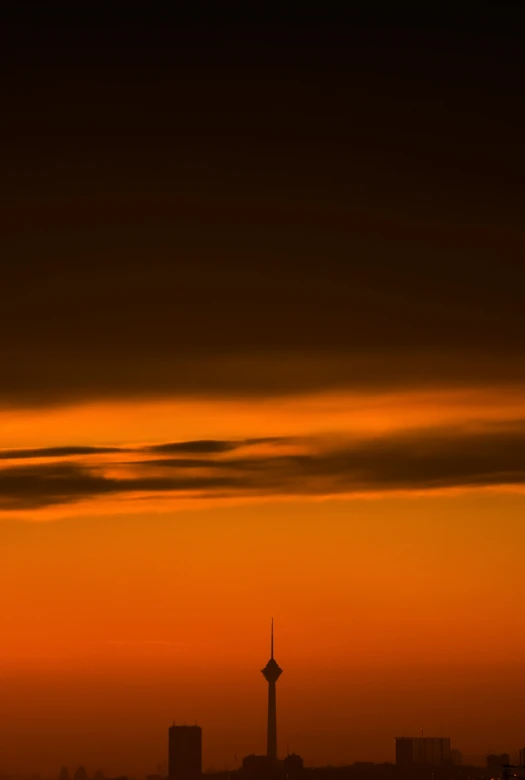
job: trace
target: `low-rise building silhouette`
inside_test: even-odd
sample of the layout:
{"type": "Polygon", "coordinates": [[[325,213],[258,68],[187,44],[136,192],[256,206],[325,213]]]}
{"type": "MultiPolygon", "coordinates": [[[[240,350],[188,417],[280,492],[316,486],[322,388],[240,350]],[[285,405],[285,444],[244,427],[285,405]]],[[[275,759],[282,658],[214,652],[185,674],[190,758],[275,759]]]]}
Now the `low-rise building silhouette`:
{"type": "Polygon", "coordinates": [[[202,773],[202,729],[198,726],[174,725],[169,728],[169,749],[168,754],[169,766],[168,773],[170,780],[200,780],[202,773]]]}
{"type": "Polygon", "coordinates": [[[450,738],[438,737],[396,737],[395,762],[397,766],[407,767],[412,766],[440,766],[449,765],[451,761],[450,738]]]}
{"type": "Polygon", "coordinates": [[[491,754],[486,757],[486,762],[487,768],[493,772],[498,774],[498,777],[502,772],[502,768],[505,766],[510,764],[510,759],[509,754],[491,754]]]}

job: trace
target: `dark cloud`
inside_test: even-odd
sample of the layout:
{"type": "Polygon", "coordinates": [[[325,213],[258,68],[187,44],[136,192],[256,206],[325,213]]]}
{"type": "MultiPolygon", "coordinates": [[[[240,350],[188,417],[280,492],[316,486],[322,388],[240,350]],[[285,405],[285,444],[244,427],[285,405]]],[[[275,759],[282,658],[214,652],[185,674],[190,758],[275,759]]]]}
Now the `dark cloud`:
{"type": "Polygon", "coordinates": [[[124,451],[122,448],[115,447],[77,446],[59,446],[57,447],[38,448],[26,449],[10,449],[0,450],[0,460],[6,460],[61,457],[71,457],[81,455],[94,455],[108,453],[114,453],[124,451]]]}
{"type": "Polygon", "coordinates": [[[266,438],[252,438],[240,440],[197,440],[189,441],[164,443],[147,447],[146,450],[153,453],[166,454],[186,453],[201,454],[215,454],[232,451],[243,447],[260,444],[268,443],[275,444],[289,441],[289,439],[280,437],[268,437],[266,438]]]}
{"type": "Polygon", "coordinates": [[[267,437],[236,440],[194,440],[162,443],[139,448],[121,447],[73,446],[60,446],[40,448],[12,449],[0,450],[0,460],[25,460],[37,458],[71,458],[76,456],[121,453],[143,453],[148,452],[167,455],[180,453],[199,454],[217,454],[229,452],[241,448],[264,443],[275,444],[290,442],[290,437],[267,437]]]}
{"type": "Polygon", "coordinates": [[[151,477],[146,476],[137,478],[123,479],[110,478],[74,464],[58,464],[4,469],[0,471],[0,508],[4,510],[33,509],[56,505],[73,503],[86,499],[137,492],[160,493],[171,491],[210,492],[241,487],[237,479],[208,477],[210,478],[185,476],[165,478],[151,477]]]}
{"type": "Polygon", "coordinates": [[[168,395],[261,395],[345,387],[380,387],[524,379],[525,308],[522,300],[525,281],[523,220],[524,48],[509,13],[490,12],[494,27],[476,35],[480,13],[466,25],[410,23],[329,24],[307,22],[241,28],[200,23],[190,31],[178,24],[154,25],[28,25],[15,26],[4,42],[11,88],[3,94],[3,131],[10,150],[1,175],[8,195],[3,212],[0,300],[1,405],[36,405],[92,399],[168,395]]]}
{"type": "Polygon", "coordinates": [[[452,487],[471,487],[525,484],[525,425],[518,420],[513,430],[508,425],[499,430],[490,429],[476,432],[461,430],[436,431],[424,430],[413,433],[347,443],[330,451],[308,439],[311,450],[308,454],[251,456],[215,458],[225,450],[202,451],[203,458],[160,458],[131,464],[134,476],[119,478],[104,476],[103,464],[90,468],[73,463],[37,464],[0,469],[0,505],[2,509],[28,509],[75,502],[84,499],[136,493],[159,495],[169,492],[185,493],[212,498],[227,495],[250,497],[266,495],[338,495],[364,491],[423,490],[452,487]]]}
{"type": "Polygon", "coordinates": [[[487,349],[484,355],[455,348],[447,352],[431,350],[408,352],[361,350],[343,353],[328,349],[321,353],[314,348],[291,353],[279,349],[272,354],[242,353],[212,357],[196,352],[193,356],[167,351],[128,354],[128,346],[124,344],[121,351],[116,351],[111,361],[106,362],[102,349],[97,356],[89,352],[44,358],[24,353],[13,356],[13,364],[0,383],[0,408],[54,406],[93,399],[118,401],[123,398],[148,401],[157,398],[238,399],[251,398],[255,399],[329,391],[382,392],[459,387],[488,387],[525,384],[525,360],[516,353],[500,351],[492,353],[487,349]]]}
{"type": "Polygon", "coordinates": [[[226,452],[234,450],[243,445],[242,442],[218,440],[194,440],[196,441],[176,442],[166,443],[152,446],[146,449],[151,452],[171,454],[180,453],[210,454],[226,452]]]}

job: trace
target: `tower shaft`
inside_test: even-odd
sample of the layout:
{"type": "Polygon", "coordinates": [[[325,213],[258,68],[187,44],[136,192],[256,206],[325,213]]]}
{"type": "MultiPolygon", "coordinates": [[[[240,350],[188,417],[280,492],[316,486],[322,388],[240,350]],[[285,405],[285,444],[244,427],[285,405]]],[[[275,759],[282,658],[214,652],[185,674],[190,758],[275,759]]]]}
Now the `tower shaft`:
{"type": "Polygon", "coordinates": [[[277,733],[276,710],[276,683],[271,680],[268,684],[268,712],[267,735],[267,755],[269,759],[277,760],[277,733]]]}

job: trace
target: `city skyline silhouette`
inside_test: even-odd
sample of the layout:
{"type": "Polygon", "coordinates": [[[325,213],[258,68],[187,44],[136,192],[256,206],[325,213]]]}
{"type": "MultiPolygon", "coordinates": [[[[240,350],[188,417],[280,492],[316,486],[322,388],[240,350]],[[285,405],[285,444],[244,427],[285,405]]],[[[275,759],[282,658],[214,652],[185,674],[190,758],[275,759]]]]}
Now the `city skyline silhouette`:
{"type": "MultiPolygon", "coordinates": [[[[424,730],[417,736],[395,738],[395,753],[392,760],[380,763],[368,761],[356,761],[352,764],[332,765],[317,768],[306,766],[302,757],[290,751],[289,741],[282,756],[277,749],[276,683],[282,672],[274,658],[274,619],[271,618],[270,659],[261,672],[268,684],[268,699],[266,733],[266,751],[263,755],[250,754],[240,759],[234,754],[236,767],[220,770],[207,768],[204,773],[209,777],[223,780],[234,777],[240,780],[279,780],[290,778],[305,780],[313,774],[316,780],[333,779],[337,773],[339,780],[350,780],[366,776],[370,780],[433,780],[437,777],[443,780],[484,779],[487,773],[502,780],[512,777],[521,778],[525,773],[525,748],[514,751],[518,763],[512,765],[509,753],[489,754],[483,757],[483,764],[464,762],[463,754],[456,748],[452,749],[450,737],[424,735],[424,730]]],[[[199,780],[203,775],[203,730],[198,724],[178,723],[174,721],[168,729],[167,762],[160,761],[156,773],[149,773],[146,780],[199,780]]],[[[72,773],[65,765],[60,769],[57,780],[90,780],[84,765],[79,765],[72,773]]],[[[92,780],[108,780],[104,772],[99,768],[93,773],[92,780]]],[[[3,773],[3,778],[21,778],[17,775],[3,773]]],[[[124,774],[113,780],[129,780],[124,774]]],[[[33,775],[32,780],[40,779],[40,775],[33,775]]]]}

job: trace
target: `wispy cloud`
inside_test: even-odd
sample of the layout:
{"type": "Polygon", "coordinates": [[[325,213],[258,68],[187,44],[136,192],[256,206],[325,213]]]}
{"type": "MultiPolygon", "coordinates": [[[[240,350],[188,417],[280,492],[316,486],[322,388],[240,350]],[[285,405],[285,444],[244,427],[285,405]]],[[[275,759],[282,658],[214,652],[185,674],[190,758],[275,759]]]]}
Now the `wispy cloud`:
{"type": "Polygon", "coordinates": [[[275,445],[292,441],[291,437],[261,437],[235,440],[223,440],[211,439],[176,441],[150,445],[136,446],[62,446],[35,448],[7,448],[0,450],[0,460],[17,460],[74,458],[80,456],[102,455],[120,453],[136,453],[166,455],[188,454],[199,455],[214,455],[234,451],[242,448],[265,444],[275,445]]]}
{"type": "Polygon", "coordinates": [[[8,449],[0,450],[0,460],[11,460],[45,458],[53,458],[72,457],[86,455],[96,455],[123,451],[122,448],[116,447],[76,446],[64,446],[60,447],[35,448],[27,449],[8,449]]]}
{"type": "Polygon", "coordinates": [[[188,453],[191,454],[215,454],[233,451],[243,447],[261,444],[276,444],[284,440],[279,437],[267,437],[265,438],[252,438],[237,440],[218,440],[214,439],[164,443],[150,446],[143,449],[153,453],[166,454],[188,453]]]}
{"type": "Polygon", "coordinates": [[[525,423],[520,419],[500,426],[492,425],[473,428],[426,429],[353,440],[295,439],[296,451],[283,453],[280,439],[264,440],[269,447],[263,452],[250,449],[250,443],[263,440],[218,440],[158,443],[141,448],[86,448],[64,447],[42,450],[27,450],[27,463],[0,468],[0,509],[4,511],[34,510],[94,499],[120,497],[132,501],[139,497],[154,496],[212,499],[226,496],[244,498],[283,496],[345,495],[364,492],[416,491],[458,487],[525,485],[525,423]],[[55,453],[56,461],[41,463],[31,462],[37,452],[55,453]],[[113,464],[97,457],[109,451],[118,454],[118,472],[113,464]],[[93,456],[81,462],[59,458],[76,454],[93,456]],[[198,457],[175,457],[179,453],[192,453],[198,457]],[[134,452],[134,458],[126,461],[125,452],[134,452]]]}

